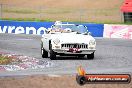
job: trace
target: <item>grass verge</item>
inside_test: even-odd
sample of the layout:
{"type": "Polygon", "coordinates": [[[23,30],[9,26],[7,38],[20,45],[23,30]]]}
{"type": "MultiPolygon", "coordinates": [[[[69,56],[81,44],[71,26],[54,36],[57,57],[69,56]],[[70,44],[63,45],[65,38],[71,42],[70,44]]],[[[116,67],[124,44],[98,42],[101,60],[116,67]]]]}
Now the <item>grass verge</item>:
{"type": "MultiPolygon", "coordinates": [[[[0,20],[4,20],[15,21],[27,21],[40,22],[55,22],[57,20],[48,19],[44,19],[30,18],[4,18],[0,19],[0,20]]],[[[125,25],[131,25],[132,23],[132,22],[125,22],[127,23],[121,22],[115,22],[109,21],[99,22],[95,21],[97,22],[92,21],[94,22],[90,21],[92,22],[86,22],[80,21],[82,22],[78,21],[74,21],[70,20],[71,21],[67,20],[60,20],[63,22],[72,22],[85,23],[91,23],[104,24],[125,24],[123,25],[127,24],[125,25]]]]}
{"type": "Polygon", "coordinates": [[[11,63],[12,59],[6,56],[4,56],[0,55],[0,65],[6,65],[10,63],[11,63]]]}

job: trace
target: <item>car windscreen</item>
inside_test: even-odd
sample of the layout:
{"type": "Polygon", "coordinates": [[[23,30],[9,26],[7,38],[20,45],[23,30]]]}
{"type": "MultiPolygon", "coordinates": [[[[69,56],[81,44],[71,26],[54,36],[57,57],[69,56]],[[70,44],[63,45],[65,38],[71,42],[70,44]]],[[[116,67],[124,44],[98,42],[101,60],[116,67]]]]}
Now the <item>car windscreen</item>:
{"type": "Polygon", "coordinates": [[[80,33],[84,33],[87,32],[87,28],[85,26],[81,25],[73,25],[75,24],[71,25],[67,24],[68,25],[64,24],[66,25],[54,25],[53,29],[54,28],[55,29],[59,28],[63,30],[67,29],[67,28],[71,29],[71,31],[80,33]]]}

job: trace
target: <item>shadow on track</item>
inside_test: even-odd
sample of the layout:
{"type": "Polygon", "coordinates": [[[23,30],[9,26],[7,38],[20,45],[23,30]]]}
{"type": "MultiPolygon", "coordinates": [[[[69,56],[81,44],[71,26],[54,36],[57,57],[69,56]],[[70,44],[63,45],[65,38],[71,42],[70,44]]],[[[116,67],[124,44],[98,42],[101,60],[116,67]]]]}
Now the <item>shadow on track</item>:
{"type": "Polygon", "coordinates": [[[86,56],[82,57],[74,56],[58,56],[57,55],[56,60],[90,60],[92,59],[87,59],[87,57],[86,56]]]}

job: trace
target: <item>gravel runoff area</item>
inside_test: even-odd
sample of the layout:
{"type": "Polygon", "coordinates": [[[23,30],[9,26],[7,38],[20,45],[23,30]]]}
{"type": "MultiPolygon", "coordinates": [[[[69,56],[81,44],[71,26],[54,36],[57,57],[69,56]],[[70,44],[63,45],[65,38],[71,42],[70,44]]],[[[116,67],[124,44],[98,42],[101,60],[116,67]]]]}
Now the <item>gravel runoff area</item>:
{"type": "Polygon", "coordinates": [[[0,78],[0,88],[132,88],[132,82],[128,84],[86,84],[82,86],[78,85],[75,78],[75,75],[71,75],[67,76],[69,75],[61,76],[54,75],[46,76],[42,75],[38,75],[36,76],[30,76],[20,77],[22,76],[18,77],[6,77],[0,78]]]}

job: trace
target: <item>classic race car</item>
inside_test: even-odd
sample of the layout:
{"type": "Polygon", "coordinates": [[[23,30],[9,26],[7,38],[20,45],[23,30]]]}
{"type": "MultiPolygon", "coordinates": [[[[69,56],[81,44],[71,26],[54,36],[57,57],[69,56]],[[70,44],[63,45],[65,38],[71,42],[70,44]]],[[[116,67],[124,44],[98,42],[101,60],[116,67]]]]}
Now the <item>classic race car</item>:
{"type": "Polygon", "coordinates": [[[47,58],[48,56],[48,52],[50,56],[49,56],[51,60],[55,60],[56,59],[56,55],[72,55],[80,57],[85,57],[83,56],[87,55],[87,59],[93,59],[94,57],[94,53],[96,50],[96,42],[94,38],[92,37],[88,31],[86,26],[80,25],[71,24],[67,23],[63,23],[59,21],[56,21],[58,22],[54,22],[56,23],[50,27],[47,31],[46,30],[47,34],[42,35],[41,44],[41,54],[43,58],[47,58]]]}

